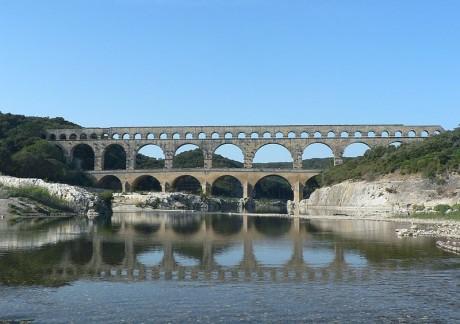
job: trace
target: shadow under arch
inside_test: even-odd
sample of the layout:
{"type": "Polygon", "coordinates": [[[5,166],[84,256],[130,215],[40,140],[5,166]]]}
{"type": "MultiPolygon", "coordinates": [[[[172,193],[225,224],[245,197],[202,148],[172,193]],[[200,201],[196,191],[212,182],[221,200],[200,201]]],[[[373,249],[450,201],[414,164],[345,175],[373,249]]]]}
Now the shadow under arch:
{"type": "Polygon", "coordinates": [[[148,175],[143,175],[135,179],[132,185],[132,191],[143,191],[156,192],[160,192],[162,191],[162,187],[160,183],[155,177],[148,175]]]}
{"type": "Polygon", "coordinates": [[[290,183],[287,179],[279,175],[268,175],[258,180],[254,187],[252,195],[254,199],[274,199],[285,200],[285,201],[293,199],[294,193],[290,183]]]}
{"type": "Polygon", "coordinates": [[[241,181],[236,178],[235,176],[225,175],[218,178],[213,182],[211,190],[211,196],[223,197],[238,198],[243,198],[243,187],[241,181]]]}
{"type": "Polygon", "coordinates": [[[258,232],[264,235],[271,237],[279,237],[284,235],[289,232],[292,223],[291,219],[287,218],[279,217],[255,217],[253,221],[254,222],[254,226],[258,232]]]}
{"type": "Polygon", "coordinates": [[[188,175],[182,175],[184,176],[180,176],[173,181],[172,186],[172,190],[175,192],[183,192],[193,194],[199,194],[202,192],[202,188],[200,183],[198,179],[192,176],[188,175]]]}
{"type": "Polygon", "coordinates": [[[204,168],[204,157],[203,150],[199,146],[194,144],[187,143],[182,145],[181,145],[176,149],[175,154],[173,160],[173,168],[204,168]]]}
{"type": "Polygon", "coordinates": [[[122,264],[125,256],[125,245],[124,243],[114,242],[102,242],[102,259],[104,263],[114,266],[122,264]]]}
{"type": "Polygon", "coordinates": [[[284,145],[279,143],[265,143],[260,146],[256,149],[252,163],[254,168],[265,168],[288,169],[293,169],[293,158],[292,154],[288,148],[284,145]],[[277,156],[276,161],[272,156],[277,156]]]}
{"type": "Polygon", "coordinates": [[[161,228],[160,224],[149,224],[141,223],[139,224],[135,224],[133,227],[136,232],[137,233],[143,235],[149,235],[155,233],[161,228]]]}
{"type": "Polygon", "coordinates": [[[97,183],[97,187],[101,188],[106,189],[112,190],[116,192],[121,192],[123,187],[122,188],[122,183],[119,178],[113,175],[107,175],[100,179],[97,183]]]}
{"type": "Polygon", "coordinates": [[[70,258],[73,263],[80,266],[88,264],[91,261],[93,252],[93,246],[92,242],[82,238],[80,238],[70,242],[70,258]]]}
{"type": "Polygon", "coordinates": [[[104,151],[104,162],[103,169],[106,170],[115,170],[126,169],[126,152],[122,145],[116,144],[112,144],[108,146],[107,146],[104,151]]]}
{"type": "Polygon", "coordinates": [[[86,171],[90,170],[94,170],[95,160],[95,154],[93,149],[90,145],[86,144],[79,144],[74,147],[73,146],[71,157],[72,155],[72,161],[78,169],[86,171]]]}

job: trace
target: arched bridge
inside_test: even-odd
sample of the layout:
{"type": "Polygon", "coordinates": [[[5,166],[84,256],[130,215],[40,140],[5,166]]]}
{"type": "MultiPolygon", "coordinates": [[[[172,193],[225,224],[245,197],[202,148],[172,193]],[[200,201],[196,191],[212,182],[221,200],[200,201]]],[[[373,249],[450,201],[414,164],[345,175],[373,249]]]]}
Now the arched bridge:
{"type": "Polygon", "coordinates": [[[142,176],[153,176],[160,184],[163,192],[174,188],[174,182],[181,176],[193,176],[200,182],[203,192],[208,192],[215,180],[223,176],[232,176],[242,184],[244,198],[251,197],[252,190],[258,181],[270,175],[281,176],[290,183],[294,193],[294,201],[299,202],[305,182],[311,177],[318,174],[318,170],[302,170],[302,155],[310,145],[319,143],[327,146],[332,153],[336,165],[341,164],[345,149],[352,144],[361,143],[371,148],[377,146],[419,141],[444,131],[441,126],[431,125],[410,126],[399,124],[390,125],[326,125],[268,126],[194,126],[172,127],[126,127],[63,129],[48,129],[46,138],[61,148],[67,159],[74,160],[76,150],[85,147],[93,158],[92,164],[86,168],[99,182],[109,177],[116,178],[121,184],[124,191],[129,191],[142,176]],[[257,151],[269,144],[281,145],[290,152],[292,159],[292,169],[265,169],[255,168],[253,162],[257,151]],[[244,158],[243,168],[222,169],[213,167],[213,155],[217,149],[228,143],[239,148],[244,158]],[[196,145],[203,153],[204,162],[202,168],[192,169],[173,169],[173,159],[179,149],[186,144],[196,145]],[[164,167],[160,169],[136,170],[136,157],[140,149],[148,145],[155,145],[164,152],[164,167]],[[109,150],[117,147],[124,157],[123,165],[114,170],[106,165],[109,150]]]}

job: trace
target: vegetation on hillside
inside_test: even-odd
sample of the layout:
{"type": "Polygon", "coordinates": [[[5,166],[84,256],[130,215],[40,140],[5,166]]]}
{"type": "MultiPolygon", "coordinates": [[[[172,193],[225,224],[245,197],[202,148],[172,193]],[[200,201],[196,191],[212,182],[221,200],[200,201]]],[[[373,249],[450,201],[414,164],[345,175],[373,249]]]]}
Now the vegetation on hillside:
{"type": "Polygon", "coordinates": [[[448,172],[460,172],[460,127],[452,131],[447,131],[439,135],[431,137],[423,141],[409,144],[403,144],[399,147],[390,146],[386,147],[380,146],[367,151],[364,156],[354,159],[346,161],[344,164],[327,169],[320,175],[316,177],[322,186],[341,182],[348,179],[361,180],[372,180],[377,177],[396,172],[403,174],[419,174],[429,178],[440,178],[448,172]]]}
{"type": "Polygon", "coordinates": [[[22,115],[4,114],[0,112],[0,172],[4,174],[19,177],[33,177],[58,182],[81,185],[87,185],[91,183],[90,179],[82,172],[77,170],[71,164],[66,161],[60,149],[44,140],[45,132],[46,128],[78,128],[79,126],[60,118],[27,117],[22,115]]]}

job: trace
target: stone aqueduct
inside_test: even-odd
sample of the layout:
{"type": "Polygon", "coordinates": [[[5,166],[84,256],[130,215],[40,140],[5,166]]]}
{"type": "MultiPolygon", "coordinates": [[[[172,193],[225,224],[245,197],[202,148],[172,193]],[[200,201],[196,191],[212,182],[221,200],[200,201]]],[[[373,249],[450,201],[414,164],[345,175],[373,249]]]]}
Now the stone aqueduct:
{"type": "Polygon", "coordinates": [[[118,178],[124,191],[129,191],[141,176],[151,176],[160,182],[163,191],[171,190],[176,179],[185,175],[193,176],[200,182],[203,192],[208,192],[216,179],[225,176],[232,176],[240,182],[243,188],[243,198],[251,197],[255,184],[266,176],[275,175],[280,176],[289,182],[293,190],[295,203],[300,200],[304,184],[311,177],[318,174],[318,170],[302,170],[302,156],[305,149],[311,144],[320,143],[330,148],[333,154],[335,164],[341,164],[345,149],[351,144],[362,143],[372,148],[381,145],[389,145],[395,142],[406,143],[422,140],[427,137],[438,134],[443,131],[443,127],[435,125],[413,126],[398,124],[390,125],[353,125],[243,126],[138,127],[89,128],[71,129],[49,129],[46,135],[48,140],[60,147],[67,159],[73,160],[75,148],[81,145],[89,146],[94,154],[94,167],[88,171],[98,182],[109,176],[118,178]],[[253,161],[257,151],[268,144],[279,144],[290,152],[293,162],[293,169],[267,169],[253,168],[253,161]],[[219,147],[226,144],[232,144],[241,149],[244,157],[244,168],[221,169],[213,168],[212,162],[213,154],[219,147]],[[173,159],[178,149],[187,144],[196,145],[203,151],[204,167],[197,169],[173,169],[173,159]],[[165,159],[165,165],[163,169],[136,170],[136,155],[145,145],[156,145],[162,149],[165,159]],[[120,170],[105,170],[105,156],[108,148],[114,146],[122,148],[126,155],[126,167],[120,170]]]}

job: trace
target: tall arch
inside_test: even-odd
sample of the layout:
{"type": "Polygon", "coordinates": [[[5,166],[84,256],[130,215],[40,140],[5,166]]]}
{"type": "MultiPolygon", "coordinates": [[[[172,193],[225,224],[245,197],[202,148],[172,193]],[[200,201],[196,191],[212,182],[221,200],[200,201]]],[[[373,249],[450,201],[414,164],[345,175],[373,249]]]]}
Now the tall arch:
{"type": "Polygon", "coordinates": [[[148,175],[144,175],[139,177],[133,182],[132,187],[132,191],[136,191],[161,192],[162,188],[160,183],[155,177],[148,175]]]}
{"type": "Polygon", "coordinates": [[[175,155],[173,159],[173,168],[204,168],[204,156],[203,152],[199,146],[192,144],[184,144],[177,148],[175,155]]]}
{"type": "Polygon", "coordinates": [[[244,155],[242,150],[237,146],[233,144],[223,144],[215,149],[212,159],[212,164],[213,168],[244,168],[244,155]]]}
{"type": "Polygon", "coordinates": [[[243,187],[241,183],[238,179],[233,176],[226,175],[218,178],[213,182],[211,190],[211,194],[214,196],[218,196],[236,198],[243,198],[243,187]]]}
{"type": "Polygon", "coordinates": [[[100,179],[97,183],[97,187],[101,188],[106,189],[112,190],[116,192],[121,192],[122,190],[122,183],[119,178],[113,175],[107,175],[100,179]]]}
{"type": "Polygon", "coordinates": [[[293,200],[294,194],[291,185],[287,179],[281,176],[277,175],[269,175],[262,178],[255,184],[254,189],[252,194],[254,199],[270,199],[289,200],[293,200]]]}
{"type": "Polygon", "coordinates": [[[116,144],[112,144],[108,146],[107,146],[104,151],[104,162],[103,169],[106,170],[113,170],[126,169],[126,153],[124,149],[121,145],[116,144]]]}
{"type": "Polygon", "coordinates": [[[344,151],[343,153],[343,157],[350,158],[352,158],[362,156],[370,149],[369,145],[365,143],[361,142],[355,142],[346,146],[344,151]]]}
{"type": "Polygon", "coordinates": [[[135,169],[157,169],[165,167],[165,156],[164,152],[160,146],[151,144],[148,144],[143,146],[137,151],[135,169]]]}
{"type": "Polygon", "coordinates": [[[93,150],[92,147],[87,144],[77,144],[72,150],[72,161],[74,164],[78,169],[87,171],[90,170],[94,170],[95,160],[95,155],[93,150]]]}
{"type": "Polygon", "coordinates": [[[174,192],[183,192],[193,194],[199,194],[202,192],[202,188],[200,183],[199,180],[192,176],[188,175],[184,175],[177,178],[176,178],[172,184],[172,188],[174,192]]]}
{"type": "Polygon", "coordinates": [[[327,145],[323,143],[312,143],[305,148],[302,155],[302,167],[305,169],[325,169],[330,167],[334,165],[334,154],[331,148],[327,145]]]}
{"type": "Polygon", "coordinates": [[[265,168],[288,169],[292,169],[293,165],[293,158],[291,152],[284,146],[280,144],[265,144],[258,148],[254,156],[253,163],[254,168],[265,168]]]}

